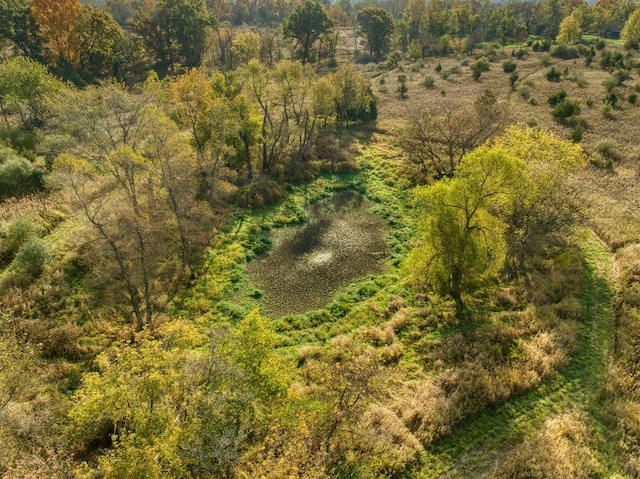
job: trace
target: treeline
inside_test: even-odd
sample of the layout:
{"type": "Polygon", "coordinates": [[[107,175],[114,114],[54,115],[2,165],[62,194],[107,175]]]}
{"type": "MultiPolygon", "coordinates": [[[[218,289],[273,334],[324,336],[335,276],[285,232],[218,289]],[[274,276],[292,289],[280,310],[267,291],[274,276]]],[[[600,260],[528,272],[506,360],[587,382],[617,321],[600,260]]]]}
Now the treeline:
{"type": "Polygon", "coordinates": [[[207,0],[108,0],[100,7],[81,4],[79,0],[1,0],[0,5],[0,37],[18,54],[30,57],[48,66],[52,72],[80,84],[108,77],[124,80],[143,80],[149,70],[154,70],[161,76],[206,64],[229,70],[255,57],[270,65],[284,57],[283,51],[292,50],[302,62],[327,58],[334,64],[340,34],[353,26],[353,33],[366,39],[369,55],[363,55],[354,43],[354,52],[360,61],[377,60],[394,49],[416,59],[431,55],[468,52],[483,42],[525,43],[532,34],[563,42],[576,42],[585,33],[616,37],[622,34],[628,46],[637,46],[639,37],[636,14],[628,28],[623,28],[638,5],[628,0],[601,1],[593,5],[582,2],[551,0],[540,2],[512,2],[494,5],[487,1],[415,0],[374,4],[363,2],[352,4],[347,0],[329,4],[306,1],[299,3],[241,0],[234,2],[207,0]]]}

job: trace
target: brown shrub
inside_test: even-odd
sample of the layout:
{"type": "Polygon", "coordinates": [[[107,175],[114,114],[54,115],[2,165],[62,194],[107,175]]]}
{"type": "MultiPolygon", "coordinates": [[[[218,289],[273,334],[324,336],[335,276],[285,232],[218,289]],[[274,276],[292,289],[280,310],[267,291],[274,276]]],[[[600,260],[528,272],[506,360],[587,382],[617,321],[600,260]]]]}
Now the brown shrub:
{"type": "Polygon", "coordinates": [[[82,336],[82,332],[81,328],[74,324],[70,323],[57,324],[53,321],[47,320],[33,319],[35,320],[22,320],[17,325],[18,328],[31,343],[39,345],[43,357],[51,359],[54,358],[64,358],[72,361],[84,358],[87,352],[77,344],[77,340],[82,336]]]}
{"type": "Polygon", "coordinates": [[[366,470],[370,477],[394,477],[406,470],[408,466],[416,462],[418,456],[424,449],[418,440],[409,430],[398,416],[391,410],[381,405],[373,405],[365,413],[357,428],[357,432],[354,447],[357,452],[347,455],[347,462],[352,467],[366,470]]]}
{"type": "Polygon", "coordinates": [[[593,432],[588,417],[585,413],[577,411],[570,411],[560,415],[549,417],[541,430],[528,437],[511,451],[506,456],[494,469],[491,476],[494,479],[524,478],[585,479],[593,477],[599,477],[604,472],[597,460],[593,450],[593,432]]]}

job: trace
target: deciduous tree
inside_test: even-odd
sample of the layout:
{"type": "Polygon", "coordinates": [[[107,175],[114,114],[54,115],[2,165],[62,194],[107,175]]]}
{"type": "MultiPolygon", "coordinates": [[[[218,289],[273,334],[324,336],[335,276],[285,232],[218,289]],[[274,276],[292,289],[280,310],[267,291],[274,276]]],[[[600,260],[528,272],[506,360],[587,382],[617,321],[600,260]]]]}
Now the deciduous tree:
{"type": "Polygon", "coordinates": [[[187,67],[195,67],[200,65],[207,46],[207,29],[215,22],[208,14],[204,0],[144,0],[131,21],[131,26],[135,34],[140,37],[149,56],[155,62],[162,72],[173,69],[175,63],[179,63],[187,67]]]}
{"type": "Polygon", "coordinates": [[[300,50],[300,57],[303,64],[309,61],[312,47],[315,42],[319,39],[321,35],[327,32],[333,27],[333,23],[322,5],[318,2],[311,0],[306,0],[298,4],[289,17],[283,22],[283,33],[286,38],[291,38],[295,39],[300,50]]]}
{"type": "Polygon", "coordinates": [[[569,15],[563,19],[559,27],[559,33],[557,39],[558,43],[574,43],[580,40],[580,38],[582,35],[582,30],[579,22],[573,15],[569,15]]]}
{"type": "Polygon", "coordinates": [[[34,60],[24,57],[15,57],[6,60],[0,64],[0,110],[8,126],[13,126],[12,116],[16,114],[19,121],[19,126],[26,131],[32,131],[43,126],[53,107],[65,89],[65,85],[55,77],[48,72],[46,67],[34,60]]]}
{"type": "Polygon", "coordinates": [[[391,34],[393,33],[394,25],[393,19],[388,11],[380,7],[366,7],[358,12],[357,16],[357,20],[360,26],[362,33],[366,36],[369,49],[371,54],[378,58],[389,49],[391,34]]]}
{"type": "Polygon", "coordinates": [[[46,43],[47,51],[51,61],[55,66],[62,61],[73,67],[78,67],[80,60],[80,45],[78,31],[78,25],[81,9],[79,0],[33,0],[31,4],[31,12],[46,43]]]}
{"type": "Polygon", "coordinates": [[[481,147],[464,157],[453,179],[443,179],[431,186],[418,188],[417,195],[419,207],[427,209],[420,226],[421,234],[419,245],[412,250],[404,266],[406,274],[414,284],[421,287],[430,286],[440,293],[449,295],[455,300],[459,313],[462,309],[462,294],[471,290],[498,272],[504,263],[506,251],[504,235],[506,223],[491,212],[507,208],[512,204],[514,195],[522,183],[524,176],[524,163],[503,150],[481,147]]]}
{"type": "Polygon", "coordinates": [[[640,44],[640,9],[636,9],[630,16],[625,24],[621,34],[621,38],[624,42],[626,47],[631,48],[637,49],[640,44]]]}
{"type": "Polygon", "coordinates": [[[576,203],[576,194],[571,185],[571,175],[586,166],[586,157],[581,147],[569,141],[558,138],[552,133],[543,129],[511,127],[503,135],[496,138],[494,142],[495,147],[506,151],[525,162],[527,174],[526,184],[515,192],[509,214],[503,218],[507,225],[506,239],[508,246],[507,258],[509,269],[524,275],[526,258],[541,250],[548,238],[563,234],[575,222],[579,209],[576,203]]]}
{"type": "Polygon", "coordinates": [[[410,161],[417,166],[423,179],[430,177],[440,178],[453,176],[458,163],[464,155],[483,143],[501,130],[506,114],[506,109],[496,101],[495,97],[490,91],[476,99],[475,103],[454,109],[450,108],[441,109],[427,108],[413,116],[405,138],[405,148],[409,155],[410,161]]]}
{"type": "Polygon", "coordinates": [[[35,60],[43,61],[44,40],[30,9],[30,0],[0,0],[0,16],[3,20],[0,24],[0,38],[4,37],[12,42],[18,52],[35,60]]]}
{"type": "Polygon", "coordinates": [[[339,128],[348,124],[350,120],[356,120],[361,112],[370,112],[374,99],[370,91],[368,82],[365,77],[361,74],[353,64],[347,64],[342,66],[330,77],[335,93],[334,100],[335,104],[336,120],[339,128]]]}
{"type": "Polygon", "coordinates": [[[111,72],[115,53],[118,46],[124,39],[124,34],[120,27],[107,12],[85,5],[80,10],[78,25],[79,43],[79,63],[82,70],[90,77],[98,77],[103,76],[111,72]]]}

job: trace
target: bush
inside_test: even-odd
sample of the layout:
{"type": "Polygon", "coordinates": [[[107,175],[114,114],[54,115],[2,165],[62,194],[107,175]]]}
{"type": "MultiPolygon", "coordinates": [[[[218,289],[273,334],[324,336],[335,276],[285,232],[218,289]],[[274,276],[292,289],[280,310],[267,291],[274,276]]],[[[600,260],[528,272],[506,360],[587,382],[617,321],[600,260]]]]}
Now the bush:
{"type": "Polygon", "coordinates": [[[522,59],[524,58],[526,54],[526,50],[524,48],[520,48],[520,49],[512,51],[512,55],[516,57],[518,59],[522,59]]]}
{"type": "Polygon", "coordinates": [[[530,117],[525,120],[525,124],[531,128],[537,128],[539,127],[539,123],[536,117],[530,117]]]}
{"type": "Polygon", "coordinates": [[[531,90],[529,86],[525,85],[522,85],[518,90],[522,98],[526,100],[530,98],[531,94],[531,90]]]}
{"type": "Polygon", "coordinates": [[[456,65],[453,66],[445,70],[442,70],[440,74],[443,79],[447,80],[451,75],[456,74],[456,75],[461,73],[461,71],[460,66],[456,65]]]}
{"type": "Polygon", "coordinates": [[[600,54],[600,59],[599,64],[601,68],[607,70],[612,71],[615,69],[625,69],[627,68],[625,56],[620,52],[615,52],[608,50],[603,50],[600,54]]]}
{"type": "Polygon", "coordinates": [[[533,43],[531,47],[534,52],[546,52],[550,50],[551,46],[551,42],[548,38],[543,40],[538,40],[533,43]]]}
{"type": "Polygon", "coordinates": [[[571,59],[579,58],[580,55],[578,50],[575,46],[571,46],[564,44],[560,44],[553,48],[550,53],[554,58],[558,58],[566,60],[571,59]]]}
{"type": "Polygon", "coordinates": [[[605,88],[607,92],[612,92],[618,85],[617,81],[612,77],[609,77],[602,82],[602,84],[605,88]]]}
{"type": "Polygon", "coordinates": [[[631,93],[630,93],[627,99],[627,100],[631,105],[635,105],[637,102],[638,97],[637,93],[633,92],[631,93]]]}
{"type": "Polygon", "coordinates": [[[554,67],[553,67],[546,73],[546,77],[549,82],[559,82],[561,77],[562,73],[554,67]]]}
{"type": "Polygon", "coordinates": [[[615,120],[616,119],[613,108],[609,104],[605,104],[601,109],[601,114],[606,118],[611,120],[615,120]]]}
{"type": "Polygon", "coordinates": [[[433,76],[431,75],[427,75],[424,79],[422,83],[422,84],[425,88],[432,89],[435,87],[435,80],[433,76]]]}
{"type": "Polygon", "coordinates": [[[481,74],[490,70],[490,64],[486,57],[482,57],[472,64],[471,67],[473,75],[473,79],[476,81],[479,81],[481,74]]]}
{"type": "Polygon", "coordinates": [[[35,278],[41,274],[44,266],[50,258],[47,246],[44,241],[38,238],[32,238],[23,244],[17,253],[14,260],[13,264],[18,271],[25,273],[35,278]]]}
{"type": "Polygon", "coordinates": [[[510,73],[514,72],[517,66],[515,62],[508,60],[503,63],[503,71],[506,73],[510,73]]]}
{"type": "Polygon", "coordinates": [[[583,140],[584,128],[579,124],[575,126],[575,128],[569,133],[568,138],[569,140],[575,143],[579,143],[583,140]]]}
{"type": "Polygon", "coordinates": [[[575,81],[576,85],[581,88],[584,88],[587,84],[587,83],[586,79],[582,73],[576,73],[572,78],[573,81],[575,81]]]}
{"type": "Polygon", "coordinates": [[[571,122],[573,118],[580,114],[581,110],[580,106],[577,100],[564,99],[557,103],[555,107],[551,113],[555,120],[562,124],[567,124],[571,122]]]}
{"type": "Polygon", "coordinates": [[[398,75],[398,83],[397,90],[401,99],[407,98],[406,97],[406,95],[408,91],[407,82],[407,78],[406,74],[402,74],[398,75]]]}
{"type": "Polygon", "coordinates": [[[626,80],[630,79],[631,75],[630,71],[626,69],[617,69],[611,75],[616,82],[618,86],[623,84],[626,80]]]}
{"type": "Polygon", "coordinates": [[[17,216],[12,221],[0,237],[0,263],[4,262],[8,262],[12,260],[23,245],[28,241],[37,237],[42,232],[37,224],[27,216],[17,216]]]}
{"type": "Polygon", "coordinates": [[[35,156],[33,153],[40,140],[37,134],[33,132],[26,131],[20,128],[1,127],[0,130],[0,138],[5,139],[8,144],[20,154],[30,159],[35,156]]]}
{"type": "Polygon", "coordinates": [[[548,103],[551,107],[555,107],[558,103],[566,99],[567,95],[566,91],[565,90],[561,90],[561,91],[548,97],[548,103]]]}
{"type": "Polygon", "coordinates": [[[594,149],[597,154],[604,160],[620,161],[622,157],[621,153],[619,152],[617,143],[613,140],[609,139],[603,139],[596,144],[594,149]]]}
{"type": "Polygon", "coordinates": [[[509,78],[510,84],[512,90],[515,89],[515,84],[519,78],[519,77],[518,73],[514,71],[515,72],[512,72],[509,78]]]}
{"type": "Polygon", "coordinates": [[[611,91],[603,100],[604,105],[609,105],[613,109],[615,108],[618,100],[618,98],[615,92],[611,91]]]}
{"type": "Polygon", "coordinates": [[[28,160],[21,157],[11,158],[0,164],[0,199],[11,197],[20,197],[43,189],[44,185],[43,176],[43,172],[37,168],[28,160]]]}

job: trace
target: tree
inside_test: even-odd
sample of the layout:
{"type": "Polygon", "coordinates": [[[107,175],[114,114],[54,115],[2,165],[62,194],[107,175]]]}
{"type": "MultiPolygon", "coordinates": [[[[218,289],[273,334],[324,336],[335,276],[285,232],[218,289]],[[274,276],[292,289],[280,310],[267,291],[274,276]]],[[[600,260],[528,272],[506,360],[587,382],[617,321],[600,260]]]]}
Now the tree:
{"type": "Polygon", "coordinates": [[[79,63],[82,70],[90,77],[102,77],[111,71],[115,53],[117,47],[124,39],[123,31],[110,15],[104,11],[86,5],[81,8],[78,25],[80,54],[79,63]]]}
{"type": "Polygon", "coordinates": [[[66,155],[59,156],[54,163],[54,182],[69,194],[69,200],[81,213],[97,237],[88,243],[93,249],[88,259],[93,262],[93,270],[98,278],[109,277],[117,280],[119,288],[125,291],[127,302],[133,311],[136,330],[142,330],[145,325],[150,326],[156,308],[155,301],[164,292],[158,288],[161,277],[160,271],[165,268],[172,269],[173,249],[174,244],[171,240],[173,226],[167,223],[164,192],[160,185],[160,174],[150,167],[150,162],[129,148],[121,147],[104,159],[99,169],[97,164],[66,155]]]}
{"type": "Polygon", "coordinates": [[[161,8],[167,11],[170,32],[177,45],[177,50],[181,64],[190,68],[200,66],[207,47],[207,39],[208,27],[215,25],[215,19],[209,16],[204,0],[161,0],[161,8]]]}
{"type": "Polygon", "coordinates": [[[424,33],[426,18],[426,3],[422,0],[410,0],[407,5],[402,15],[406,30],[407,38],[408,42],[413,42],[421,40],[424,33]]]}
{"type": "Polygon", "coordinates": [[[315,80],[315,73],[309,65],[283,60],[277,64],[274,70],[276,102],[282,106],[282,111],[287,127],[285,133],[285,141],[293,150],[294,155],[305,158],[307,148],[314,137],[315,127],[315,120],[309,100],[315,80]]]}
{"type": "Polygon", "coordinates": [[[75,392],[65,431],[66,437],[79,452],[98,454],[94,474],[106,477],[164,479],[183,477],[239,477],[235,470],[244,452],[252,448],[255,438],[264,438],[265,418],[277,418],[276,412],[286,399],[286,391],[289,383],[288,368],[277,356],[273,348],[274,334],[266,322],[255,311],[242,320],[235,331],[228,326],[210,331],[209,338],[185,321],[173,321],[160,326],[153,335],[145,331],[136,334],[134,340],[116,344],[96,358],[96,370],[85,374],[81,385],[75,392]],[[109,444],[99,452],[95,444],[109,444]]]}
{"type": "Polygon", "coordinates": [[[104,8],[122,28],[126,27],[130,19],[134,16],[135,12],[140,6],[142,0],[106,0],[104,8]]]}
{"type": "Polygon", "coordinates": [[[629,17],[621,33],[621,39],[624,41],[625,47],[630,48],[637,49],[640,45],[640,9],[633,12],[629,17]]]}
{"type": "Polygon", "coordinates": [[[30,0],[0,0],[0,16],[3,20],[0,24],[0,38],[4,37],[12,42],[17,50],[23,55],[39,61],[43,60],[44,41],[40,32],[38,25],[31,13],[30,4],[30,0]]]}
{"type": "Polygon", "coordinates": [[[587,3],[583,3],[573,10],[571,14],[578,22],[581,30],[588,33],[596,30],[596,25],[597,21],[595,9],[596,7],[587,3]]]}
{"type": "MultiPolygon", "coordinates": [[[[85,258],[92,267],[92,279],[108,294],[112,294],[132,310],[135,327],[139,329],[150,324],[155,312],[160,308],[159,297],[170,293],[190,275],[192,264],[209,240],[214,211],[198,198],[199,165],[196,154],[188,143],[188,139],[166,115],[149,103],[149,95],[131,95],[120,85],[108,84],[100,87],[92,87],[76,93],[68,110],[61,109],[60,116],[69,118],[66,122],[66,133],[75,136],[80,146],[71,149],[75,155],[63,154],[54,161],[53,180],[73,206],[82,214],[90,236],[85,244],[85,258]]],[[[215,137],[224,132],[210,132],[215,137]]]]}
{"type": "Polygon", "coordinates": [[[283,22],[283,34],[285,38],[292,38],[296,40],[300,53],[302,63],[304,64],[310,59],[310,52],[313,45],[323,34],[328,32],[333,27],[333,23],[326,12],[323,6],[318,2],[310,0],[306,0],[298,4],[289,17],[283,22]]]}
{"type": "Polygon", "coordinates": [[[123,85],[113,82],[108,82],[101,86],[94,86],[81,90],[69,90],[65,99],[56,103],[56,113],[60,120],[60,132],[70,136],[74,139],[72,151],[76,155],[98,163],[122,146],[127,146],[135,150],[139,148],[142,141],[141,133],[144,119],[143,112],[145,106],[148,102],[148,98],[143,95],[131,95],[123,85]]]}
{"type": "Polygon", "coordinates": [[[637,2],[630,0],[600,0],[595,4],[595,8],[597,19],[597,27],[598,31],[601,36],[605,34],[607,29],[623,29],[625,23],[629,17],[637,8],[637,2]]]}
{"type": "Polygon", "coordinates": [[[0,111],[4,117],[6,124],[11,127],[10,116],[17,115],[20,128],[30,132],[43,126],[59,96],[65,89],[65,85],[55,77],[48,72],[46,67],[34,60],[24,57],[15,57],[6,60],[0,64],[0,111]]]}
{"type": "Polygon", "coordinates": [[[509,128],[505,133],[494,140],[494,147],[508,152],[523,161],[526,167],[527,177],[525,184],[515,192],[510,212],[506,217],[507,264],[512,271],[524,274],[526,258],[540,251],[545,240],[563,233],[573,224],[577,214],[576,195],[570,181],[571,175],[586,166],[586,157],[581,147],[571,142],[559,138],[549,131],[543,129],[525,128],[515,126],[509,128]]]}
{"type": "Polygon", "coordinates": [[[252,59],[258,57],[260,49],[260,37],[256,34],[248,30],[246,30],[238,33],[232,41],[232,52],[238,64],[246,64],[252,59]]]}
{"type": "Polygon", "coordinates": [[[556,40],[560,43],[574,43],[580,40],[582,33],[579,21],[571,14],[563,19],[559,27],[559,34],[556,40]]]}
{"type": "Polygon", "coordinates": [[[247,88],[259,106],[262,113],[261,140],[262,145],[262,171],[269,171],[280,159],[285,148],[285,134],[287,120],[276,100],[276,93],[271,81],[271,73],[265,65],[254,59],[250,61],[243,73],[247,88]]]}
{"type": "Polygon", "coordinates": [[[427,108],[413,116],[405,137],[405,149],[408,153],[411,163],[417,166],[423,180],[430,177],[438,178],[447,177],[453,177],[456,167],[463,156],[499,132],[503,125],[506,115],[506,111],[496,100],[494,95],[489,91],[476,100],[474,104],[455,109],[448,108],[444,109],[427,108]]]}
{"type": "Polygon", "coordinates": [[[210,80],[202,70],[193,69],[178,78],[170,85],[170,94],[171,102],[174,106],[173,115],[179,126],[188,130],[192,144],[196,150],[196,162],[198,170],[198,197],[206,199],[213,208],[216,203],[216,187],[219,171],[231,154],[231,150],[226,140],[232,134],[233,124],[230,105],[223,99],[218,97],[210,80]]]}
{"type": "Polygon", "coordinates": [[[555,39],[559,32],[559,27],[564,17],[562,10],[562,5],[561,0],[546,0],[544,4],[544,14],[546,25],[545,33],[549,35],[553,39],[555,39]]]}
{"type": "Polygon", "coordinates": [[[330,79],[331,78],[323,77],[317,80],[313,88],[312,108],[315,116],[324,119],[324,124],[326,127],[327,119],[335,114],[335,91],[334,86],[330,79]]]}
{"type": "Polygon", "coordinates": [[[161,73],[174,68],[174,63],[179,63],[188,67],[195,67],[200,65],[207,46],[206,41],[208,29],[214,22],[207,12],[204,0],[144,0],[131,21],[132,31],[141,38],[144,46],[150,58],[156,61],[161,73]]]}
{"type": "Polygon", "coordinates": [[[330,77],[335,93],[334,99],[335,104],[336,121],[339,129],[345,124],[348,126],[350,120],[356,120],[364,112],[372,113],[372,105],[374,102],[374,98],[370,90],[367,79],[361,74],[353,64],[347,64],[342,66],[330,77]]]}
{"type": "Polygon", "coordinates": [[[393,33],[394,25],[393,19],[389,13],[384,9],[380,7],[367,7],[358,12],[357,16],[357,20],[360,26],[362,33],[366,36],[369,48],[371,54],[378,58],[389,49],[391,34],[393,33]]]}
{"type": "Polygon", "coordinates": [[[81,10],[79,0],[58,0],[53,2],[49,0],[33,0],[31,4],[31,12],[46,43],[48,55],[52,64],[57,65],[63,62],[72,67],[78,67],[80,59],[80,49],[78,31],[78,23],[81,10]]]}
{"type": "Polygon", "coordinates": [[[420,206],[428,210],[420,226],[421,233],[420,244],[411,251],[404,266],[405,272],[413,284],[423,288],[428,285],[441,294],[449,294],[455,301],[459,313],[463,309],[462,294],[473,289],[498,272],[504,263],[506,250],[504,235],[506,224],[491,211],[502,211],[512,203],[513,196],[521,184],[524,176],[524,163],[503,150],[481,147],[464,157],[454,178],[441,180],[429,187],[419,187],[416,194],[420,206]]]}

